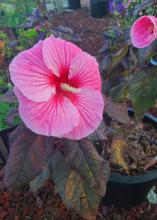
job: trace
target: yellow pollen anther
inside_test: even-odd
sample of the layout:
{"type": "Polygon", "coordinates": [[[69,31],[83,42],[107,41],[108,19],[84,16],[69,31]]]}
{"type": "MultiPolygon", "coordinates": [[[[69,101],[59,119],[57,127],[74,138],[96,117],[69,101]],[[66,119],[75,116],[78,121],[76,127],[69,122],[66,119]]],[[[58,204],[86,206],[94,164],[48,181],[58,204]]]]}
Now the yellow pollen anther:
{"type": "Polygon", "coordinates": [[[65,91],[73,92],[74,93],[78,92],[78,89],[70,86],[69,85],[65,83],[61,83],[61,89],[65,91]]]}

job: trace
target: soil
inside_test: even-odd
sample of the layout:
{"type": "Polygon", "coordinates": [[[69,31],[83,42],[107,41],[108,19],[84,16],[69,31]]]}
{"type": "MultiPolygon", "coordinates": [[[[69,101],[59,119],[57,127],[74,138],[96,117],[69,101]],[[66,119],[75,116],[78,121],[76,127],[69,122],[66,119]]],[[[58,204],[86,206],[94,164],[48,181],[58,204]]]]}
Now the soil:
{"type": "MultiPolygon", "coordinates": [[[[155,128],[152,124],[148,123],[139,123],[129,134],[126,139],[126,143],[123,148],[122,151],[122,157],[128,169],[126,174],[132,175],[136,175],[148,172],[148,170],[154,168],[157,164],[157,160],[155,159],[154,159],[154,163],[150,164],[150,160],[151,161],[157,156],[157,128],[155,128]]],[[[123,166],[120,166],[120,164],[116,165],[115,163],[111,163],[112,172],[113,171],[125,173],[126,173],[126,168],[124,171],[123,166]]]]}
{"type": "Polygon", "coordinates": [[[49,182],[47,182],[43,188],[35,195],[30,191],[28,186],[27,186],[19,191],[12,193],[7,191],[6,188],[0,189],[0,220],[54,220],[81,220],[81,218],[77,216],[78,215],[74,212],[68,211],[57,194],[55,194],[54,187],[53,183],[49,182]]]}
{"type": "MultiPolygon", "coordinates": [[[[34,194],[30,191],[28,186],[27,186],[19,191],[13,193],[7,191],[5,187],[3,189],[3,184],[4,183],[0,182],[0,220],[84,220],[79,216],[72,210],[67,210],[65,206],[62,202],[59,196],[55,192],[54,184],[50,181],[45,184],[45,186],[36,194],[34,194]]],[[[146,201],[140,205],[133,208],[127,210],[118,208],[110,207],[101,207],[100,210],[98,217],[97,215],[97,220],[157,220],[157,205],[151,205],[146,201]]],[[[2,179],[3,173],[1,169],[0,174],[0,180],[2,179]]]]}
{"type": "Polygon", "coordinates": [[[80,42],[75,42],[75,45],[76,44],[85,51],[98,58],[98,60],[99,60],[101,56],[100,52],[99,52],[102,47],[104,43],[104,40],[103,33],[108,26],[109,26],[111,19],[112,18],[104,17],[100,19],[93,18],[89,16],[89,12],[85,9],[69,12],[65,12],[61,15],[54,15],[53,19],[49,20],[47,23],[47,28],[49,31],[53,30],[59,26],[61,25],[65,27],[71,28],[74,32],[74,33],[79,35],[81,40],[80,42]]]}

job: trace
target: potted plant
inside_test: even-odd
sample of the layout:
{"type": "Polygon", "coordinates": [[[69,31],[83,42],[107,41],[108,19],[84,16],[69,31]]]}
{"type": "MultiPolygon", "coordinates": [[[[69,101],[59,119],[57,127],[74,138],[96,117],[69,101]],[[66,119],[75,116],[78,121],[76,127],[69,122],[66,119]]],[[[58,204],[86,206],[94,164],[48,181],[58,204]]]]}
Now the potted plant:
{"type": "Polygon", "coordinates": [[[81,6],[81,4],[80,0],[74,0],[76,1],[71,0],[68,0],[69,8],[75,10],[80,8],[81,6]]]}
{"type": "MultiPolygon", "coordinates": [[[[156,10],[157,6],[155,2],[151,1],[149,1],[145,0],[147,1],[143,1],[143,3],[138,5],[134,8],[134,10],[133,14],[137,13],[141,16],[144,15],[148,15],[155,16],[156,14],[156,10]]],[[[147,47],[138,49],[138,60],[140,65],[143,66],[144,66],[147,59],[149,57],[156,52],[157,46],[157,44],[155,40],[153,43],[148,46],[147,47]]]]}
{"type": "Polygon", "coordinates": [[[116,59],[116,53],[119,61],[118,61],[126,70],[126,67],[133,61],[135,65],[139,64],[140,66],[144,66],[147,59],[151,56],[156,52],[156,46],[157,48],[156,41],[155,41],[147,47],[138,49],[139,48],[132,47],[130,43],[130,30],[133,23],[137,18],[144,14],[147,15],[147,14],[151,15],[155,15],[156,3],[151,1],[151,2],[146,0],[141,3],[137,2],[133,2],[131,3],[123,1],[123,4],[121,1],[113,0],[114,1],[110,1],[110,12],[112,15],[113,21],[113,25],[108,28],[104,31],[104,45],[102,50],[101,50],[104,54],[104,61],[102,61],[102,70],[107,70],[109,66],[110,68],[114,62],[113,60],[116,59]],[[127,52],[126,53],[126,55],[121,57],[124,58],[119,60],[119,53],[121,53],[121,51],[127,52]],[[126,50],[126,47],[128,47],[128,50],[126,50]],[[128,19],[125,18],[128,17],[128,19]]]}
{"type": "MultiPolygon", "coordinates": [[[[114,206],[122,208],[130,208],[139,204],[145,200],[150,190],[155,184],[157,180],[157,169],[155,165],[157,164],[156,155],[157,151],[156,140],[156,125],[157,120],[154,116],[149,113],[146,113],[143,118],[143,121],[136,125],[132,124],[133,128],[125,126],[123,128],[120,132],[118,128],[116,133],[113,137],[110,151],[110,160],[111,175],[109,181],[107,185],[107,189],[105,197],[103,200],[103,204],[109,206],[114,206]],[[151,152],[148,152],[148,147],[151,152]]],[[[133,116],[134,113],[132,109],[129,109],[129,115],[133,116]]],[[[120,114],[122,115],[122,109],[120,114]]],[[[118,110],[116,114],[119,114],[118,110]]]]}
{"type": "MultiPolygon", "coordinates": [[[[105,204],[110,205],[114,205],[120,207],[128,208],[144,201],[150,189],[155,183],[157,179],[157,169],[154,167],[157,163],[156,155],[157,151],[156,140],[156,128],[154,131],[154,136],[152,130],[143,123],[138,124],[143,117],[144,121],[150,122],[156,127],[157,118],[156,117],[146,112],[155,105],[157,93],[156,90],[156,82],[157,78],[156,73],[156,67],[153,66],[140,71],[139,70],[128,76],[120,83],[109,91],[110,96],[116,101],[128,98],[130,99],[134,110],[136,123],[133,126],[133,131],[129,124],[129,129],[126,127],[117,132],[116,134],[124,137],[117,141],[117,145],[113,142],[113,156],[111,153],[111,162],[117,164],[116,173],[112,171],[108,186],[106,196],[104,200],[105,204]],[[124,171],[120,174],[117,173],[120,167],[124,171]],[[149,147],[149,152],[144,150],[149,147]],[[123,142],[127,139],[128,144],[123,142]],[[135,173],[130,174],[134,169],[135,173]],[[155,154],[152,154],[153,150],[155,154]]],[[[145,47],[152,43],[157,38],[156,31],[157,26],[152,22],[156,22],[156,18],[152,16],[144,16],[136,20],[131,30],[131,40],[134,46],[141,48],[145,47]],[[143,38],[144,34],[143,34],[142,26],[149,30],[151,26],[154,30],[143,38]]],[[[110,112],[111,116],[118,117],[119,112],[117,107],[117,113],[115,110],[114,114],[110,112]]],[[[132,116],[133,111],[129,109],[129,112],[132,116]]],[[[154,64],[154,59],[152,59],[152,64],[154,64]]],[[[111,107],[109,109],[113,111],[111,107]]]]}
{"type": "Polygon", "coordinates": [[[95,18],[100,18],[104,16],[109,14],[109,1],[107,0],[91,0],[90,2],[90,6],[91,16],[95,18]]]}

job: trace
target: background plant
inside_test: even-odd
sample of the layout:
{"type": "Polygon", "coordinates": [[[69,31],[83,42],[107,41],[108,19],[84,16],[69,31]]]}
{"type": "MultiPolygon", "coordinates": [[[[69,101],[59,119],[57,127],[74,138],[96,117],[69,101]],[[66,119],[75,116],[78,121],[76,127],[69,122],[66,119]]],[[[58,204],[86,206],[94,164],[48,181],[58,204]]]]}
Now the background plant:
{"type": "Polygon", "coordinates": [[[31,13],[33,8],[37,5],[37,1],[25,0],[17,1],[19,0],[4,0],[6,1],[1,1],[0,6],[0,27],[15,27],[15,28],[21,24],[27,21],[27,16],[31,13]]]}
{"type": "Polygon", "coordinates": [[[34,45],[34,44],[37,39],[38,33],[35,29],[36,28],[29,28],[31,29],[23,30],[25,29],[20,29],[18,32],[19,36],[18,34],[19,49],[21,50],[23,50],[27,49],[33,45],[34,45]]]}
{"type": "Polygon", "coordinates": [[[18,108],[17,102],[12,90],[12,86],[11,84],[6,82],[5,79],[4,80],[2,76],[0,76],[0,131],[13,126],[17,125],[20,121],[19,114],[18,116],[17,106],[18,108]]]}
{"type": "MultiPolygon", "coordinates": [[[[130,27],[128,33],[124,28],[131,26],[122,22],[131,19],[126,19],[121,13],[119,23],[120,29],[113,26],[109,32],[105,33],[105,44],[108,47],[103,47],[102,51],[104,54],[104,58],[101,64],[102,71],[104,69],[103,75],[105,82],[104,87],[107,93],[106,94],[111,96],[115,101],[129,101],[132,105],[137,115],[143,114],[146,111],[153,107],[156,101],[156,95],[157,95],[155,86],[156,80],[156,68],[155,63],[152,58],[157,56],[153,53],[157,49],[155,49],[155,44],[149,45],[154,47],[151,54],[146,55],[147,48],[141,49],[137,49],[132,46],[130,40],[130,27]],[[144,60],[143,66],[139,66],[139,58],[140,54],[143,54],[144,60]],[[129,32],[128,38],[124,38],[125,35],[126,37],[129,32]],[[153,64],[152,66],[151,61],[153,64]]],[[[132,22],[137,18],[144,14],[150,12],[153,16],[156,12],[157,3],[149,1],[145,1],[131,1],[131,2],[125,12],[128,16],[132,16],[132,22]]]]}

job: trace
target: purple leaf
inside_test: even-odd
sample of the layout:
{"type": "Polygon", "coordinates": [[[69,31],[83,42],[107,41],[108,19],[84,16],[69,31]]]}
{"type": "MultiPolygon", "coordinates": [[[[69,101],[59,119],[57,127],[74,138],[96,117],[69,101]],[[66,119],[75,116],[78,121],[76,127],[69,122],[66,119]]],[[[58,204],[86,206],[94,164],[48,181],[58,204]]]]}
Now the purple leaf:
{"type": "Polygon", "coordinates": [[[18,109],[10,109],[10,110],[6,119],[7,124],[11,127],[15,126],[14,121],[15,118],[20,116],[19,115],[18,109]]]}
{"type": "Polygon", "coordinates": [[[17,102],[17,99],[14,93],[13,89],[8,89],[10,90],[6,90],[8,91],[3,95],[0,96],[0,102],[14,103],[17,102]]]}
{"type": "Polygon", "coordinates": [[[110,134],[110,130],[111,131],[109,127],[106,126],[104,121],[102,121],[98,128],[94,131],[96,132],[93,132],[90,136],[89,134],[88,139],[92,140],[93,141],[107,140],[107,135],[110,134]]]}
{"type": "Polygon", "coordinates": [[[69,209],[75,209],[83,218],[92,220],[96,220],[96,216],[98,212],[99,205],[102,198],[105,194],[106,188],[106,184],[108,180],[109,176],[109,168],[107,162],[101,157],[99,155],[90,141],[86,139],[79,141],[66,140],[65,145],[63,149],[64,151],[64,156],[59,152],[52,156],[51,161],[52,178],[55,184],[57,192],[59,193],[63,201],[69,209]]]}
{"type": "Polygon", "coordinates": [[[73,35],[74,33],[74,32],[71,28],[60,25],[61,26],[58,26],[55,30],[59,32],[68,34],[73,35]]]}
{"type": "Polygon", "coordinates": [[[10,138],[10,152],[5,169],[5,183],[8,188],[12,190],[12,189],[16,189],[24,185],[29,183],[32,180],[44,170],[47,164],[48,159],[49,159],[53,152],[53,144],[54,138],[52,137],[47,137],[35,134],[24,126],[25,125],[20,125],[11,133],[10,138]]]}
{"type": "Polygon", "coordinates": [[[121,123],[125,124],[129,124],[130,123],[130,119],[128,115],[128,109],[126,104],[124,103],[119,103],[113,102],[110,98],[104,97],[105,99],[106,104],[105,108],[105,112],[114,120],[116,120],[121,123]]]}

